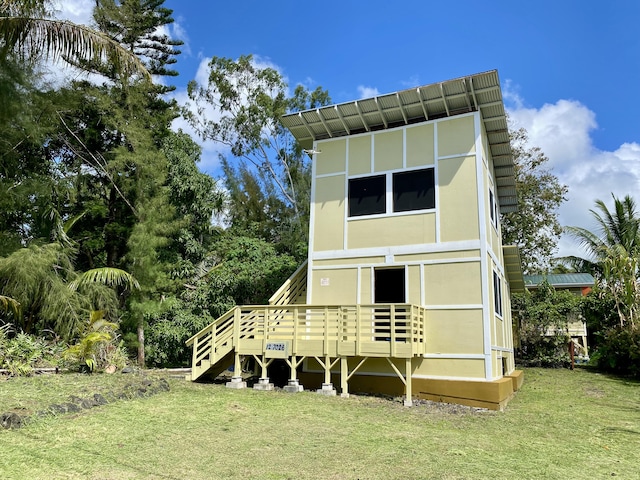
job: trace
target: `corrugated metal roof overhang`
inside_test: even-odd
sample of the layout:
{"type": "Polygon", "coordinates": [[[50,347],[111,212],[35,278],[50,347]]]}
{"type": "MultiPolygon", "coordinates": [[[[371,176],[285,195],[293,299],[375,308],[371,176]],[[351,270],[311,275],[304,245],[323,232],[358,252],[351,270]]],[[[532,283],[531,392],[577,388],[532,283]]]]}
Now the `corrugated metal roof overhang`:
{"type": "Polygon", "coordinates": [[[529,275],[524,276],[525,286],[532,288],[536,288],[546,279],[551,286],[558,287],[562,287],[566,288],[573,287],[593,287],[595,283],[594,277],[588,273],[570,273],[566,274],[529,275]]]}
{"type": "Polygon", "coordinates": [[[373,131],[382,130],[475,111],[479,111],[486,131],[493,160],[497,193],[501,214],[517,210],[515,174],[502,95],[497,70],[490,71],[365,99],[288,114],[282,117],[283,125],[288,128],[303,148],[311,148],[314,141],[373,131]]]}
{"type": "Polygon", "coordinates": [[[513,245],[506,246],[503,246],[503,253],[506,275],[509,282],[511,293],[520,293],[525,291],[525,286],[520,255],[518,246],[513,245]]]}

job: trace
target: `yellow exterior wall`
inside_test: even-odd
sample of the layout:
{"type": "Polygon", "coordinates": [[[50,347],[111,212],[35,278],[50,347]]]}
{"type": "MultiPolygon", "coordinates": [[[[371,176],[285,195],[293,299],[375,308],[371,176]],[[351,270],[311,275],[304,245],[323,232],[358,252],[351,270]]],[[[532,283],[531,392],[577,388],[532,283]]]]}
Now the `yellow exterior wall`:
{"type": "Polygon", "coordinates": [[[343,249],[345,202],[345,181],[344,174],[330,177],[316,178],[316,186],[314,212],[315,223],[314,228],[313,247],[314,251],[331,250],[343,249]]]}
{"type": "Polygon", "coordinates": [[[429,253],[407,254],[396,255],[394,258],[398,262],[407,262],[430,261],[435,262],[439,260],[464,259],[467,258],[476,258],[480,256],[480,250],[460,250],[462,251],[448,252],[433,252],[429,253]]]}
{"type": "Polygon", "coordinates": [[[446,156],[466,154],[475,152],[475,138],[474,117],[470,114],[469,116],[459,117],[443,120],[438,122],[438,156],[442,157],[446,156]]]}
{"type": "Polygon", "coordinates": [[[411,265],[406,267],[408,270],[408,285],[406,285],[407,293],[408,293],[407,298],[408,303],[418,305],[422,304],[421,296],[420,265],[411,265]]]}
{"type": "Polygon", "coordinates": [[[379,133],[374,136],[374,166],[375,172],[381,172],[390,170],[401,169],[403,165],[403,134],[402,129],[388,132],[379,133]]]}
{"type": "Polygon", "coordinates": [[[346,139],[322,143],[321,151],[322,153],[317,156],[316,165],[316,175],[320,175],[334,173],[343,173],[346,169],[346,139]]]}
{"type": "Polygon", "coordinates": [[[480,359],[467,359],[430,358],[423,359],[412,374],[418,376],[447,377],[454,378],[456,377],[475,378],[481,379],[485,377],[484,364],[484,360],[480,359]]]}
{"type": "Polygon", "coordinates": [[[425,299],[426,305],[464,305],[473,304],[477,305],[482,303],[480,267],[480,262],[468,262],[466,263],[454,263],[425,265],[425,299]]]}
{"type": "Polygon", "coordinates": [[[355,257],[335,259],[319,260],[314,260],[314,267],[329,266],[357,265],[384,264],[385,260],[385,256],[373,256],[371,257],[355,257]]]}
{"type": "Polygon", "coordinates": [[[457,157],[439,161],[438,167],[439,183],[439,201],[438,205],[440,216],[441,242],[479,239],[477,187],[475,157],[457,157]]]}
{"type": "Polygon", "coordinates": [[[373,298],[373,293],[371,288],[372,282],[372,275],[371,268],[361,268],[360,272],[361,298],[361,304],[372,304],[374,299],[373,298]]]}
{"type": "Polygon", "coordinates": [[[433,124],[425,124],[406,129],[406,164],[407,168],[417,167],[431,165],[435,164],[434,155],[434,128],[433,124]]]}
{"type": "Polygon", "coordinates": [[[363,136],[352,137],[349,139],[348,158],[348,174],[351,175],[365,174],[371,172],[371,158],[372,154],[371,149],[371,138],[368,134],[363,136]]]}
{"type": "Polygon", "coordinates": [[[348,249],[359,248],[384,247],[431,243],[435,243],[435,213],[417,215],[404,215],[370,219],[363,217],[348,222],[348,236],[347,245],[348,249]]]}
{"type": "Polygon", "coordinates": [[[426,329],[427,353],[434,354],[483,354],[483,324],[482,311],[478,309],[474,310],[469,310],[429,310],[428,315],[428,320],[426,329]]]}
{"type": "Polygon", "coordinates": [[[357,289],[358,281],[356,267],[349,269],[321,270],[313,271],[311,276],[312,286],[312,294],[311,303],[318,305],[353,305],[357,303],[357,289]]]}

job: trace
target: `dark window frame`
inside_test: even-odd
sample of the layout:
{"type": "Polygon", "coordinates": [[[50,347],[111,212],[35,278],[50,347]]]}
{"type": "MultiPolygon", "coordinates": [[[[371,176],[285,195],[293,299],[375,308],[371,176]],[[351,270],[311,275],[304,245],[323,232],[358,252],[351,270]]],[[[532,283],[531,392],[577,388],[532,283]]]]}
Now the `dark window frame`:
{"type": "Polygon", "coordinates": [[[499,220],[497,200],[492,188],[489,191],[489,201],[490,215],[491,223],[497,231],[498,230],[499,220]]]}
{"type": "Polygon", "coordinates": [[[436,204],[435,195],[435,169],[431,167],[422,169],[398,172],[392,173],[393,209],[393,213],[398,213],[412,211],[431,210],[435,209],[436,204]]]}
{"type": "Polygon", "coordinates": [[[417,211],[427,211],[436,209],[436,190],[435,167],[417,169],[392,172],[368,176],[361,176],[348,179],[348,190],[347,195],[348,207],[348,218],[355,218],[365,216],[399,214],[417,211]],[[387,193],[391,194],[390,212],[387,208],[387,193]],[[390,180],[391,184],[391,191],[387,192],[387,184],[390,180]]]}
{"type": "Polygon", "coordinates": [[[372,176],[352,178],[348,180],[348,201],[349,217],[354,217],[383,214],[386,213],[386,174],[372,176]],[[378,197],[374,200],[373,201],[373,197],[378,197]],[[379,190],[382,185],[382,191],[379,190]]]}
{"type": "Polygon", "coordinates": [[[493,271],[494,300],[494,306],[495,312],[498,316],[502,317],[503,312],[502,303],[502,286],[499,275],[496,271],[493,271]]]}

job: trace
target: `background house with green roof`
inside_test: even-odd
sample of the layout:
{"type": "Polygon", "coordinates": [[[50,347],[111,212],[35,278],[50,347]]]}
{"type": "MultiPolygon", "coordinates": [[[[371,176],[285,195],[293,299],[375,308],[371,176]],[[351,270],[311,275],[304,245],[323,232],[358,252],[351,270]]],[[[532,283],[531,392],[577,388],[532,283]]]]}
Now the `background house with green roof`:
{"type": "MultiPolygon", "coordinates": [[[[565,290],[580,296],[586,296],[592,289],[596,280],[591,274],[585,273],[566,273],[564,274],[524,275],[524,280],[525,288],[530,291],[535,291],[546,280],[555,290],[565,290]]],[[[569,319],[567,326],[567,332],[577,347],[578,345],[581,355],[588,356],[587,327],[585,319],[581,317],[569,319]]],[[[550,329],[545,333],[550,336],[557,334],[557,330],[550,329]]]]}

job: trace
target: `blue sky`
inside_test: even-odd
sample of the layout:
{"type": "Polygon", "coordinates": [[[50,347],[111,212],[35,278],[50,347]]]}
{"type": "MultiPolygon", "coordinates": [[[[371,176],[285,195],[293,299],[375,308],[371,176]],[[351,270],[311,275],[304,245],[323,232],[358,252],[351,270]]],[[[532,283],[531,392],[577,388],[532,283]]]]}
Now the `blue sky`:
{"type": "MultiPolygon", "coordinates": [[[[232,57],[253,53],[260,63],[277,68],[287,79],[291,87],[301,83],[310,88],[326,87],[335,103],[441,81],[493,69],[499,70],[506,107],[515,124],[528,130],[531,144],[543,148],[557,177],[569,187],[568,200],[560,210],[561,224],[593,227],[588,211],[599,197],[610,204],[611,193],[621,197],[629,193],[640,202],[640,133],[638,115],[640,108],[640,36],[638,30],[640,3],[634,0],[611,0],[603,3],[590,0],[500,0],[489,2],[459,0],[455,2],[353,0],[310,2],[292,0],[216,2],[201,0],[167,0],[164,5],[174,10],[175,21],[170,33],[186,42],[176,67],[181,75],[172,81],[178,88],[175,97],[182,101],[187,82],[199,75],[202,80],[207,59],[213,56],[232,57]]],[[[82,23],[89,22],[92,0],[58,0],[61,16],[82,23]]],[[[201,169],[217,175],[217,146],[205,144],[201,169]]],[[[577,253],[575,243],[563,237],[559,254],[577,253]]]]}

